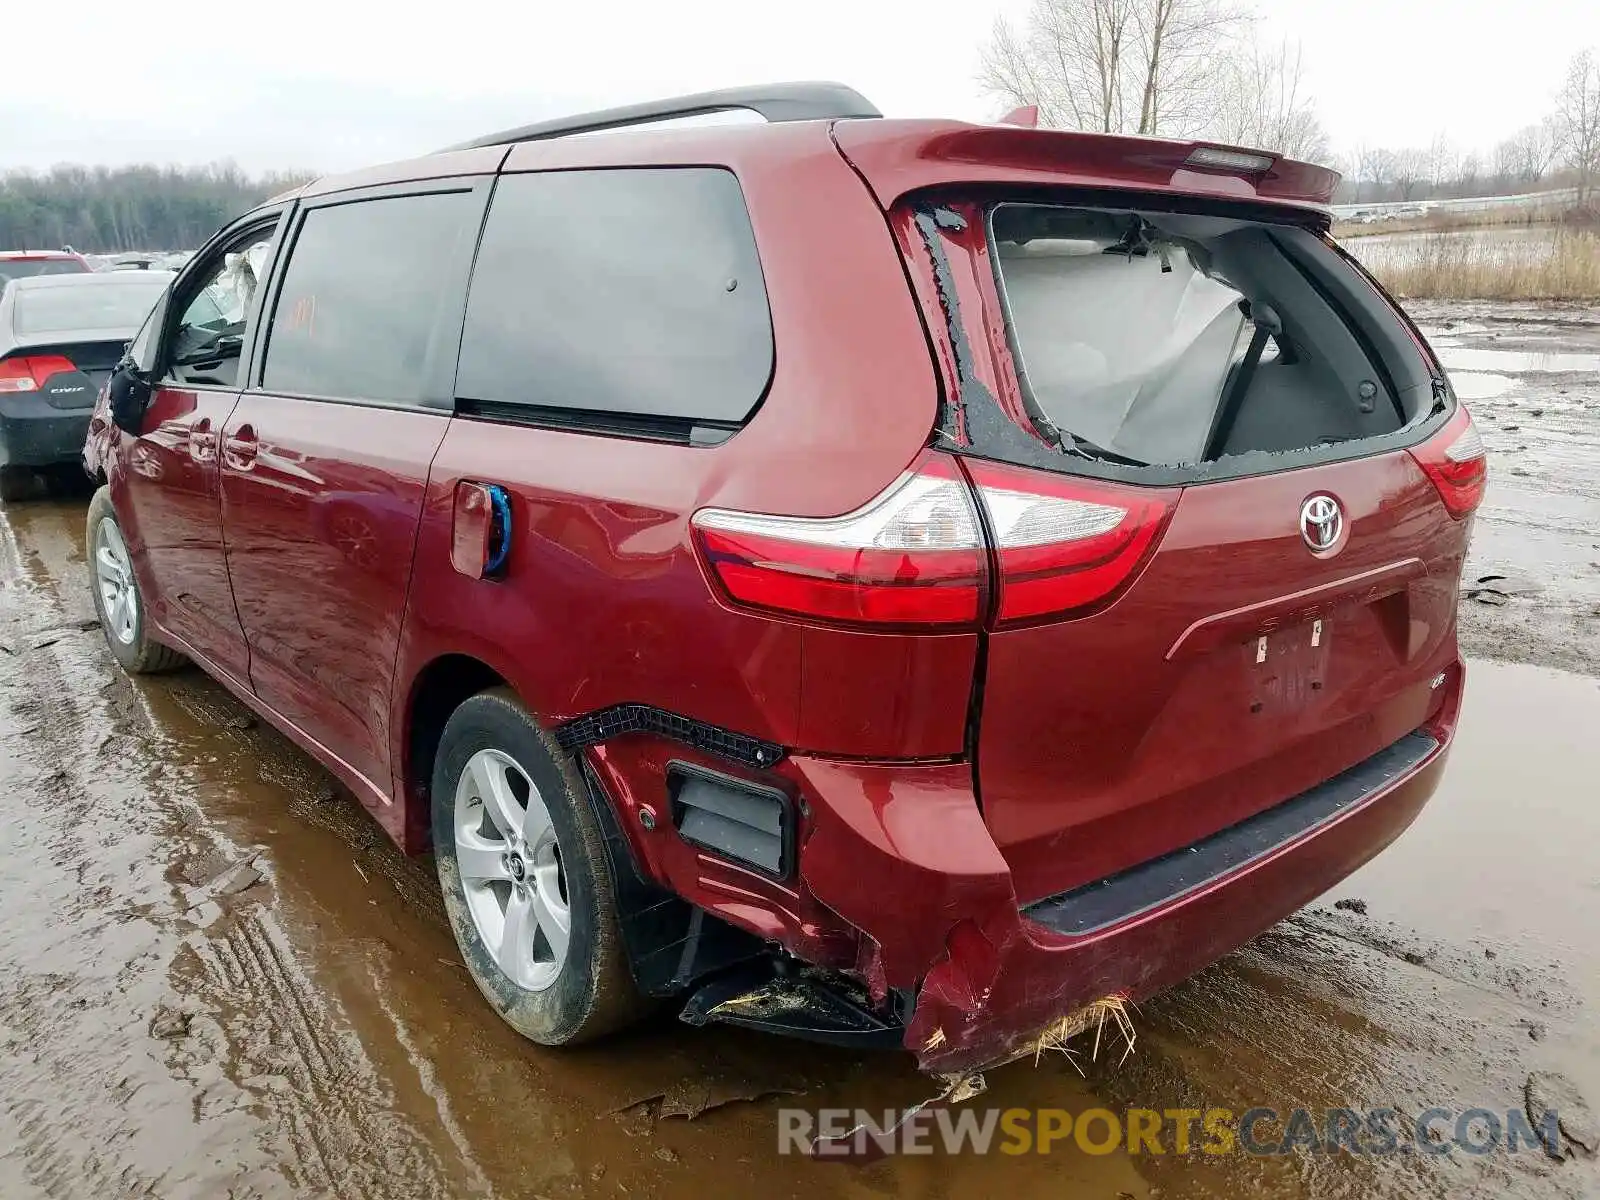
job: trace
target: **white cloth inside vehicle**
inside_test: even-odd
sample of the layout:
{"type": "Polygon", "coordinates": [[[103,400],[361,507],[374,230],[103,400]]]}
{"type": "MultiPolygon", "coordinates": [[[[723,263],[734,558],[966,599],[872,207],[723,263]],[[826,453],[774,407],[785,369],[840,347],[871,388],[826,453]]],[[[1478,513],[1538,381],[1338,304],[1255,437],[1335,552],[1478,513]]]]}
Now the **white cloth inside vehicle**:
{"type": "Polygon", "coordinates": [[[1059,428],[1146,463],[1182,463],[1198,461],[1229,370],[1248,342],[1247,324],[1239,308],[1240,292],[1196,269],[1181,246],[1166,244],[1167,272],[1160,254],[1103,253],[1106,242],[1041,238],[1024,246],[1000,245],[1000,268],[1014,331],[1029,386],[1041,409],[1059,428]]]}

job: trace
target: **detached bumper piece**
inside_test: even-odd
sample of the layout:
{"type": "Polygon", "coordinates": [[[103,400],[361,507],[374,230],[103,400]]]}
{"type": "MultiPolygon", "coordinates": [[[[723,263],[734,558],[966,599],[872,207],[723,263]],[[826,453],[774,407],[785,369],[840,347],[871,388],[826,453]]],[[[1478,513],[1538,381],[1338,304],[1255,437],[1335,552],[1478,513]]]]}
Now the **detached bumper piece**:
{"type": "Polygon", "coordinates": [[[903,1022],[894,1011],[874,1008],[865,994],[843,978],[815,968],[798,967],[788,971],[788,963],[770,960],[742,965],[709,980],[692,995],[680,1013],[680,1019],[693,1027],[721,1023],[846,1047],[892,1049],[901,1046],[906,1033],[903,1022]]]}

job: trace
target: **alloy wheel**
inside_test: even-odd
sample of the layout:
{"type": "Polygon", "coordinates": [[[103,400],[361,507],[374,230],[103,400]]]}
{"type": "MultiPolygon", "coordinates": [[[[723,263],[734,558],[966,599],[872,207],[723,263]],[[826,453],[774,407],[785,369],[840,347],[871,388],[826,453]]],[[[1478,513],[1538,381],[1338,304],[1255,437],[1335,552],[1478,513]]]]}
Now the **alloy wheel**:
{"type": "Polygon", "coordinates": [[[540,992],[555,983],[565,962],[571,931],[571,910],[558,841],[547,806],[526,772],[508,754],[487,748],[471,756],[460,776],[455,792],[453,830],[457,865],[465,898],[480,941],[501,971],[520,988],[540,992]]]}

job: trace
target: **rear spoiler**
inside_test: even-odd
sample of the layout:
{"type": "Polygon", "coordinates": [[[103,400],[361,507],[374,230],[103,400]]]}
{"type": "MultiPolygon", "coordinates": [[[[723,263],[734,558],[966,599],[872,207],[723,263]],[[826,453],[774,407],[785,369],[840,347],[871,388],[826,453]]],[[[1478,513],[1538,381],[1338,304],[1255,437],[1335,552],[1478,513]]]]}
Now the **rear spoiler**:
{"type": "Polygon", "coordinates": [[[1011,184],[1104,189],[1110,187],[1291,204],[1325,210],[1342,176],[1332,169],[1260,151],[1201,142],[940,121],[839,121],[833,125],[834,140],[885,209],[912,190],[951,184],[1011,184]]]}

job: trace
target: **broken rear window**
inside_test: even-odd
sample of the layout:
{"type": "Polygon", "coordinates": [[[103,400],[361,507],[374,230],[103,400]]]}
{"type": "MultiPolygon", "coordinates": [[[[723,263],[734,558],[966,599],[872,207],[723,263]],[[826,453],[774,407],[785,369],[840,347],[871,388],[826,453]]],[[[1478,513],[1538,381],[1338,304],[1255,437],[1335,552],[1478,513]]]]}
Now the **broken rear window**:
{"type": "Polygon", "coordinates": [[[1382,373],[1369,358],[1345,318],[1317,288],[1296,258],[1320,254],[1319,270],[1349,269],[1304,232],[1281,239],[1273,226],[1232,217],[1004,203],[991,212],[994,256],[1022,381],[1036,422],[1059,430],[1063,440],[1140,463],[1187,464],[1253,450],[1292,450],[1393,432],[1403,418],[1382,373]]]}

